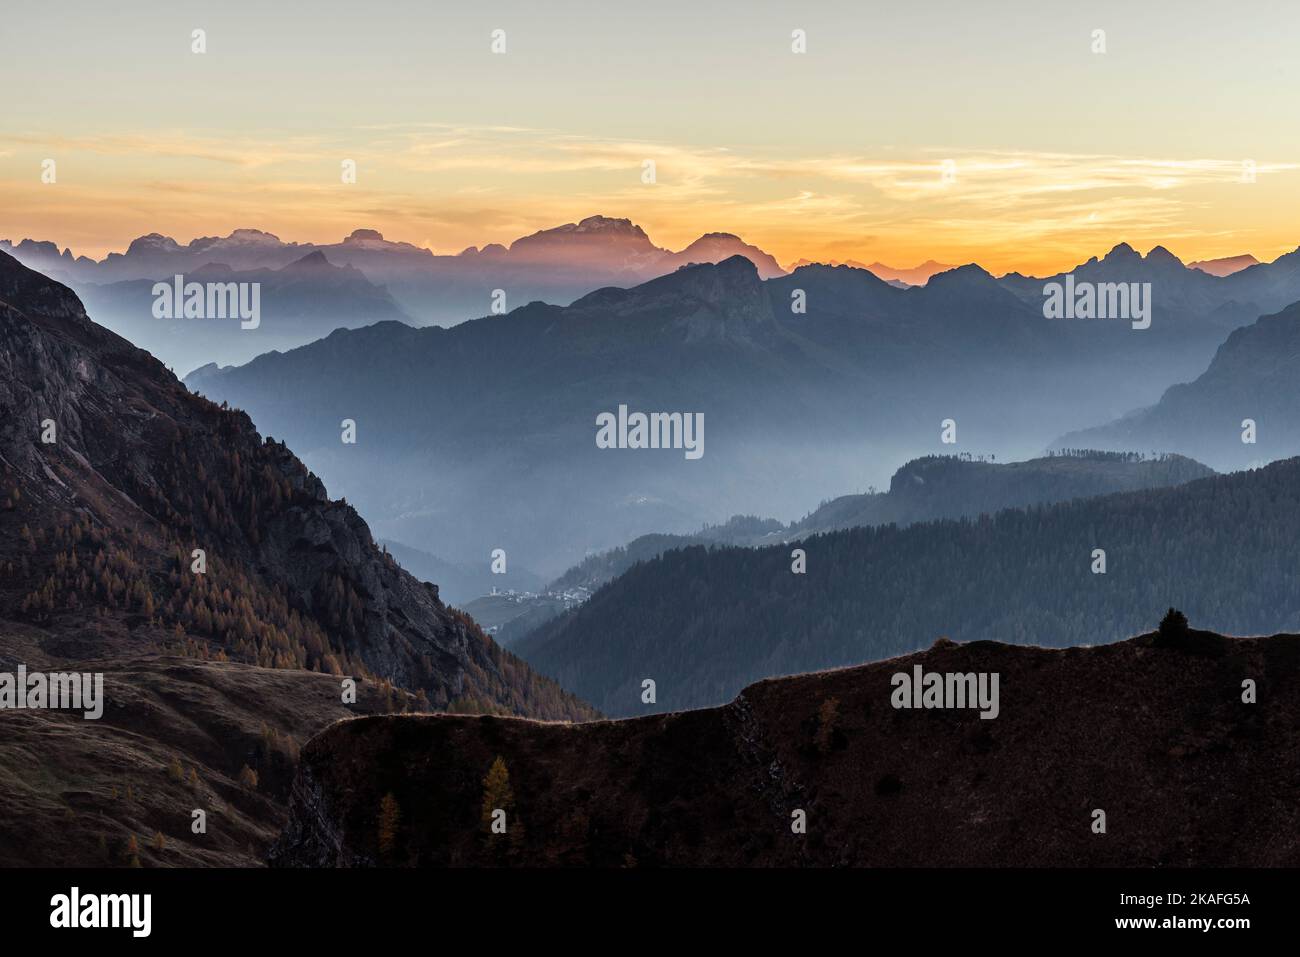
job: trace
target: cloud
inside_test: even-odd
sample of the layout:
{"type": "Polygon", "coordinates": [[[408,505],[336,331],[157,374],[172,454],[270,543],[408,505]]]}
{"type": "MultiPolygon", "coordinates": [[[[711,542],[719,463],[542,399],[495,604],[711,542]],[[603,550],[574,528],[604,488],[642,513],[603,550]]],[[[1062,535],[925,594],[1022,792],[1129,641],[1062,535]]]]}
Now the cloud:
{"type": "MultiPolygon", "coordinates": [[[[596,213],[636,218],[660,244],[680,247],[708,229],[735,232],[786,259],[819,255],[969,259],[1018,265],[1028,249],[1057,256],[1123,235],[1223,239],[1223,227],[1207,214],[1213,190],[1239,185],[1248,169],[1257,184],[1299,169],[1300,164],[1259,159],[1249,167],[1241,159],[922,147],[907,153],[805,152],[787,145],[738,149],[638,138],[603,137],[546,128],[419,123],[373,125],[289,136],[251,131],[225,136],[182,130],[60,138],[26,133],[8,138],[13,150],[61,157],[58,195],[33,193],[33,181],[0,182],[0,199],[35,233],[60,239],[54,225],[80,215],[86,237],[104,228],[169,229],[180,238],[238,225],[262,226],[287,235],[318,229],[322,240],[349,232],[358,216],[395,237],[450,248],[510,241],[521,234],[596,213]],[[358,162],[358,184],[341,185],[338,165],[345,158],[358,162]],[[644,160],[656,163],[657,181],[651,186],[640,180],[644,160]],[[59,215],[42,220],[41,206],[53,198],[59,215]]],[[[100,236],[103,247],[123,248],[129,235],[100,236]]]]}

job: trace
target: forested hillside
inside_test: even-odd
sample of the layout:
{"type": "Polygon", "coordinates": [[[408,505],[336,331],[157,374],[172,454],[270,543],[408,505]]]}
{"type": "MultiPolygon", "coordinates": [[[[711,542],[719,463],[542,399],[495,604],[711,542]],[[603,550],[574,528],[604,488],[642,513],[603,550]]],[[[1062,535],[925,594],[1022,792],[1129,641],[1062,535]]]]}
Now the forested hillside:
{"type": "Polygon", "coordinates": [[[758,678],[875,660],[925,647],[942,635],[960,641],[984,639],[1055,646],[1113,641],[1148,628],[1170,604],[1182,608],[1198,626],[1229,633],[1268,633],[1300,627],[1300,577],[1297,573],[1296,542],[1300,540],[1300,458],[1259,470],[1209,478],[1179,486],[1002,512],[993,517],[840,531],[805,539],[806,573],[793,573],[792,544],[757,549],[688,547],[640,564],[595,594],[586,604],[543,626],[514,649],[536,667],[612,716],[719,704],[758,678]],[[642,681],[656,681],[655,705],[642,704],[642,681]],[[1105,573],[1095,573],[1095,548],[1105,550],[1105,573]]]}
{"type": "Polygon", "coordinates": [[[788,525],[751,516],[736,516],[724,524],[709,526],[692,535],[653,534],[639,537],[626,545],[587,558],[555,581],[553,589],[584,587],[593,590],[637,564],[671,549],[694,545],[768,545],[802,538],[812,534],[861,526],[895,523],[901,526],[943,518],[975,517],[1007,508],[1180,484],[1215,474],[1212,469],[1183,456],[1072,449],[1021,462],[999,463],[955,455],[931,455],[909,461],[894,473],[888,491],[843,495],[826,502],[805,517],[788,525]]]}

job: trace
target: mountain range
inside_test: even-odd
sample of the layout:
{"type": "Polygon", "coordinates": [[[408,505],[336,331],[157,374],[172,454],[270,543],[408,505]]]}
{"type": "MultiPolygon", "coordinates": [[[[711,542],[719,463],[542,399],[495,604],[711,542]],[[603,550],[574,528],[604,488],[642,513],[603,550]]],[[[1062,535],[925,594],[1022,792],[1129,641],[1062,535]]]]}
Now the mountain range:
{"type": "Polygon", "coordinates": [[[304,344],[334,331],[391,319],[417,325],[447,325],[489,312],[499,289],[508,308],[536,300],[564,304],[598,287],[634,285],[693,262],[715,262],[738,254],[750,259],[765,279],[785,274],[775,258],[731,234],[711,231],[677,252],[655,246],[641,228],[627,220],[595,216],[519,238],[509,245],[472,246],[454,255],[437,255],[427,248],[386,240],[377,229],[357,229],[337,244],[290,243],[259,229],[238,229],[224,237],[199,237],[184,245],[157,232],[133,240],[124,253],[110,253],[99,262],[47,241],[0,241],[0,250],[73,288],[105,324],[183,373],[207,362],[244,363],[262,353],[304,344]],[[255,330],[240,330],[235,323],[163,322],[152,316],[150,289],[155,281],[171,281],[176,274],[193,281],[265,283],[265,322],[255,330]],[[310,270],[309,282],[298,281],[310,270]]]}
{"type": "MultiPolygon", "coordinates": [[[[727,232],[708,232],[679,251],[661,248],[631,221],[598,215],[524,236],[511,243],[469,247],[453,255],[386,239],[375,229],[357,229],[340,242],[323,244],[288,242],[260,229],[242,228],[224,236],[199,237],[184,244],[157,232],[136,238],[124,250],[97,261],[45,240],[0,241],[0,247],[25,264],[71,286],[108,326],[183,372],[208,362],[243,363],[261,353],[304,344],[341,327],[355,327],[390,318],[416,325],[450,325],[500,308],[511,309],[535,300],[563,306],[598,287],[631,287],[693,263],[716,263],[738,254],[752,261],[764,281],[787,275],[775,257],[727,232]],[[160,323],[148,309],[144,284],[200,273],[210,280],[271,283],[266,325],[253,334],[224,325],[160,323]],[[278,273],[296,264],[316,262],[315,253],[343,271],[319,279],[330,291],[324,297],[278,273]]],[[[1198,262],[1185,267],[1159,246],[1144,258],[1122,243],[1101,260],[1093,259],[1074,270],[1075,278],[1110,277],[1125,281],[1159,281],[1163,287],[1158,306],[1166,320],[1209,319],[1222,331],[1296,301],[1295,263],[1264,264],[1247,255],[1198,262]]],[[[867,271],[899,289],[923,284],[957,267],[931,260],[908,269],[850,261],[828,263],[867,271]]],[[[999,281],[1037,307],[1042,307],[1042,281],[1011,272],[999,281]]],[[[817,264],[801,258],[791,270],[817,264]]]]}
{"type": "Polygon", "coordinates": [[[1150,329],[1134,329],[1130,322],[1045,319],[1041,279],[992,276],[974,264],[937,274],[923,286],[901,289],[861,269],[812,265],[766,280],[744,256],[688,267],[630,288],[599,288],[565,307],[535,303],[445,329],[413,329],[395,322],[339,332],[307,346],[233,368],[206,365],[185,378],[191,388],[249,411],[259,423],[289,438],[314,468],[361,505],[383,536],[461,564],[478,565],[498,547],[540,576],[555,577],[584,557],[650,533],[689,534],[739,512],[790,520],[847,489],[885,483],[900,462],[928,454],[965,451],[1011,459],[1033,458],[1067,432],[1094,426],[1155,402],[1167,386],[1199,374],[1235,323],[1253,320],[1261,303],[1300,300],[1300,254],[1219,278],[1188,268],[1159,247],[1144,257],[1124,245],[1075,271],[1089,282],[1151,282],[1154,313],[1150,329]],[[594,440],[597,415],[628,410],[702,413],[708,451],[696,462],[666,451],[598,450],[594,440]],[[351,418],[365,431],[355,448],[339,445],[340,421],[351,418]],[[942,422],[955,422],[955,443],[942,442],[942,422]],[[381,488],[367,480],[378,468],[387,476],[381,488]]]}
{"type": "MultiPolygon", "coordinates": [[[[1099,259],[1095,257],[1069,271],[1074,283],[1151,283],[1153,322],[1179,323],[1218,327],[1223,333],[1300,299],[1297,278],[1300,274],[1300,250],[1293,251],[1268,264],[1259,264],[1222,276],[1186,266],[1163,246],[1156,246],[1144,256],[1124,242],[1099,259]]],[[[1032,278],[1013,272],[1001,278],[1001,283],[1029,303],[1043,304],[1043,287],[1048,283],[1065,283],[1066,272],[1044,278],[1032,278]]]]}

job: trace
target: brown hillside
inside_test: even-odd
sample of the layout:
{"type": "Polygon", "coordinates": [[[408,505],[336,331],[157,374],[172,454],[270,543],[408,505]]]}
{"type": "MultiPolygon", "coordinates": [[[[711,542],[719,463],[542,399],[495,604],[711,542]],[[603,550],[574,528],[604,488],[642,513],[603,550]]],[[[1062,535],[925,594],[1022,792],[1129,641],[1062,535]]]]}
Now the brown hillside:
{"type": "Polygon", "coordinates": [[[957,645],[943,640],[926,652],[863,666],[759,682],[725,707],[571,726],[510,719],[454,716],[360,718],[335,725],[307,745],[293,791],[290,822],[273,853],[273,863],[289,866],[392,863],[420,865],[775,866],[1294,866],[1300,863],[1300,637],[1230,639],[1194,631],[1182,647],[1160,647],[1152,634],[1104,647],[1051,650],[986,642],[957,645]],[[890,705],[891,675],[920,663],[927,671],[1000,673],[1000,715],[990,721],[959,710],[896,710],[890,705]],[[498,755],[507,767],[518,833],[490,838],[482,824],[485,777],[498,755]],[[389,855],[378,851],[376,827],[382,798],[392,793],[402,821],[389,855]],[[791,833],[793,810],[807,811],[807,834],[791,833]],[[1242,703],[1242,680],[1256,681],[1258,704],[1242,703]],[[1092,833],[1093,809],[1106,811],[1107,834],[1092,833]]]}

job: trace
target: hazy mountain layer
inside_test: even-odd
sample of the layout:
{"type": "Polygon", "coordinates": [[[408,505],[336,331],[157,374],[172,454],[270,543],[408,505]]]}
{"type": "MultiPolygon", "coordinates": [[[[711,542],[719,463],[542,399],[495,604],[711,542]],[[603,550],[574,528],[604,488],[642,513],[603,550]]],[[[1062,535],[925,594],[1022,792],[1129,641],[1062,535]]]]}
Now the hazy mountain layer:
{"type": "Polygon", "coordinates": [[[806,572],[796,573],[791,544],[760,549],[686,547],[635,566],[581,606],[544,625],[514,647],[522,657],[612,716],[641,712],[641,681],[657,680],[657,711],[717,704],[759,678],[881,659],[923,647],[942,634],[963,642],[983,639],[1057,646],[1114,641],[1132,633],[1170,603],[1214,630],[1241,634],[1300,629],[1300,580],[1294,573],[1293,545],[1300,533],[1300,458],[1260,470],[1193,481],[1184,485],[1000,512],[994,517],[837,531],[803,540],[806,572]]]}
{"type": "Polygon", "coordinates": [[[545,584],[539,576],[517,565],[507,567],[502,573],[493,573],[491,562],[486,560],[476,565],[452,563],[430,554],[386,539],[379,544],[407,571],[420,580],[436,583],[441,597],[446,603],[463,608],[470,600],[489,593],[495,588],[499,590],[535,591],[545,584]]]}
{"type": "Polygon", "coordinates": [[[630,289],[600,289],[563,308],[538,303],[448,329],[415,329],[391,323],[335,334],[309,346],[232,369],[203,368],[185,379],[190,388],[245,409],[274,434],[288,437],[311,465],[368,514],[382,534],[457,563],[480,565],[497,549],[541,575],[558,575],[585,556],[650,533],[687,534],[739,512],[792,519],[847,489],[885,483],[899,462],[927,453],[969,451],[1014,459],[1036,454],[1071,423],[1084,424],[1154,401],[1163,385],[1203,365],[1223,335],[1215,324],[1191,319],[1135,331],[1126,323],[1051,321],[976,266],[937,275],[921,288],[897,289],[863,270],[812,266],[763,282],[749,260],[735,256],[720,264],[690,267],[630,289]],[[690,459],[683,449],[597,448],[597,416],[628,412],[703,415],[703,454],[690,459]],[[345,418],[358,423],[356,445],[340,442],[345,418]],[[948,418],[956,424],[955,446],[940,441],[948,418]]]}
{"type": "MultiPolygon", "coordinates": [[[[453,255],[435,253],[427,248],[388,240],[376,229],[357,229],[339,243],[322,244],[287,242],[259,229],[239,229],[224,237],[202,237],[185,244],[156,233],[134,239],[124,253],[112,253],[98,262],[46,241],[0,242],[0,249],[83,292],[83,285],[165,278],[218,265],[240,271],[281,268],[318,252],[335,265],[357,268],[373,282],[384,284],[416,323],[445,325],[490,312],[494,290],[503,290],[510,308],[535,300],[564,304],[592,290],[606,285],[631,286],[690,263],[717,262],[735,255],[750,257],[765,279],[785,273],[773,256],[729,233],[709,232],[677,252],[656,246],[640,227],[626,220],[594,215],[581,221],[539,231],[507,245],[493,244],[468,248],[453,255]]],[[[230,361],[213,354],[202,361],[230,361]]],[[[149,340],[136,343],[153,351],[149,340]]]]}
{"type": "Polygon", "coordinates": [[[889,524],[906,525],[943,518],[973,517],[1011,507],[1050,503],[1117,492],[1173,485],[1212,475],[1213,471],[1180,455],[1150,459],[1115,453],[1083,451],[1011,463],[966,460],[955,456],[933,456],[908,462],[893,475],[888,491],[846,495],[824,503],[806,517],[788,525],[739,515],[723,525],[708,527],[693,535],[650,535],[589,558],[570,569],[549,587],[556,589],[584,587],[592,591],[635,565],[670,549],[693,545],[726,545],[759,546],[799,540],[813,534],[862,526],[889,524]]]}
{"type": "Polygon", "coordinates": [[[1195,456],[1221,469],[1240,469],[1300,453],[1300,303],[1231,333],[1202,375],[1187,383],[1171,386],[1154,406],[1133,412],[1109,424],[1068,434],[1059,440],[1061,445],[1094,444],[1116,449],[1171,449],[1195,456]]]}
{"type": "MultiPolygon", "coordinates": [[[[209,284],[258,284],[257,319],[185,318],[178,308],[175,318],[159,318],[154,311],[154,279],[126,280],[106,284],[82,283],[75,288],[99,323],[143,348],[181,375],[209,362],[226,364],[246,362],[266,352],[293,348],[330,334],[335,328],[353,328],[386,320],[413,322],[385,289],[372,283],[355,266],[333,267],[321,252],[315,252],[280,268],[233,270],[228,267],[207,265],[184,273],[184,283],[203,283],[205,303],[209,284]]],[[[171,287],[175,284],[174,273],[157,277],[171,287]]]]}

